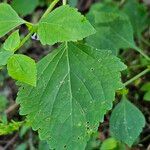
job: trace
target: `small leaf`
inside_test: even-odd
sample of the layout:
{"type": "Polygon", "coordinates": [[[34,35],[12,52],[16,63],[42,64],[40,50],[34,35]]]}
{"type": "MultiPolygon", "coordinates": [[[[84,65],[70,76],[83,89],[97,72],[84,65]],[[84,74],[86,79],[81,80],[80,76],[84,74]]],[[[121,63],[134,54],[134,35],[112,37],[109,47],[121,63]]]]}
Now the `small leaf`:
{"type": "Polygon", "coordinates": [[[120,71],[126,68],[125,66],[118,58],[111,54],[111,51],[99,50],[90,47],[85,45],[73,43],[72,42],[67,44],[63,44],[57,49],[44,58],[39,62],[37,67],[38,71],[38,79],[36,88],[25,85],[21,87],[18,95],[17,100],[21,107],[20,114],[27,115],[27,118],[31,123],[32,128],[39,131],[40,138],[47,141],[51,147],[60,150],[65,148],[68,150],[73,150],[71,149],[80,150],[85,149],[87,142],[89,138],[92,133],[97,131],[99,125],[99,121],[103,121],[104,115],[106,112],[112,108],[112,102],[115,98],[115,91],[123,87],[120,77],[120,71]]]}
{"type": "Polygon", "coordinates": [[[33,86],[36,86],[36,65],[34,60],[29,57],[26,56],[21,54],[17,54],[13,55],[13,56],[9,58],[7,66],[8,72],[8,73],[11,77],[24,83],[26,83],[33,86]]]}
{"type": "Polygon", "coordinates": [[[58,8],[53,11],[47,16],[40,21],[39,24],[38,30],[38,34],[42,43],[43,44],[47,44],[51,45],[57,43],[57,42],[72,41],[82,40],[84,38],[90,35],[95,33],[95,30],[85,17],[78,12],[77,9],[69,7],[67,4],[66,6],[62,6],[58,8]]]}
{"type": "Polygon", "coordinates": [[[145,125],[145,119],[141,111],[125,98],[123,98],[121,102],[116,106],[112,113],[110,120],[110,129],[112,136],[121,141],[125,143],[130,146],[133,144],[138,137],[142,129],[145,125]]]}
{"type": "Polygon", "coordinates": [[[144,84],[141,89],[142,91],[146,92],[144,95],[144,100],[146,101],[150,101],[150,82],[148,82],[144,84]]]}
{"type": "Polygon", "coordinates": [[[20,42],[19,30],[18,30],[14,32],[6,39],[6,40],[3,47],[5,50],[14,51],[16,47],[17,48],[19,46],[20,42]]]}
{"type": "Polygon", "coordinates": [[[1,49],[0,52],[0,66],[5,66],[6,65],[8,60],[14,53],[11,51],[7,51],[3,49],[1,49]]]}
{"type": "Polygon", "coordinates": [[[113,138],[109,138],[105,140],[102,144],[100,150],[117,150],[118,145],[118,141],[117,141],[113,138]]]}
{"type": "Polygon", "coordinates": [[[21,15],[25,16],[26,15],[31,14],[37,6],[38,6],[39,2],[38,0],[32,0],[32,3],[31,0],[22,0],[24,1],[20,0],[13,0],[11,4],[11,5],[15,10],[15,11],[21,15]]]}
{"type": "Polygon", "coordinates": [[[0,37],[2,37],[3,36],[16,27],[24,23],[25,23],[25,21],[19,17],[15,11],[11,8],[11,6],[5,3],[1,3],[0,6],[0,37]]]}
{"type": "Polygon", "coordinates": [[[149,91],[145,93],[144,98],[145,101],[150,101],[150,91],[149,91]]]}

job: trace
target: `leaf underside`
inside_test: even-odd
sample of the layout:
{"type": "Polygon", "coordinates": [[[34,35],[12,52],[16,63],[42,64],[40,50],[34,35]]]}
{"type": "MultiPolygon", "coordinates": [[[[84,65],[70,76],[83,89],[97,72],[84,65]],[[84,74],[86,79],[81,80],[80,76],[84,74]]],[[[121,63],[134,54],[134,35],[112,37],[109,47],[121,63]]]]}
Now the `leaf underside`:
{"type": "Polygon", "coordinates": [[[51,45],[57,43],[57,42],[72,41],[82,40],[84,38],[90,35],[95,33],[95,30],[86,18],[77,11],[78,10],[67,5],[56,8],[54,11],[53,11],[47,16],[46,17],[41,19],[39,23],[38,30],[38,34],[42,43],[43,44],[47,44],[51,45]]]}
{"type": "Polygon", "coordinates": [[[63,44],[56,50],[51,53],[40,61],[37,66],[38,70],[38,80],[36,88],[25,85],[22,86],[18,94],[17,101],[21,105],[20,112],[21,115],[27,115],[27,119],[30,121],[32,126],[34,130],[38,130],[41,139],[47,140],[49,144],[52,148],[59,149],[67,148],[69,150],[75,149],[78,150],[84,149],[91,133],[96,132],[99,124],[99,121],[103,121],[103,118],[106,111],[112,108],[112,102],[115,97],[115,91],[122,88],[122,84],[120,80],[120,71],[125,69],[125,65],[116,57],[112,55],[110,51],[100,50],[94,49],[88,46],[79,44],[71,43],[63,44]]]}

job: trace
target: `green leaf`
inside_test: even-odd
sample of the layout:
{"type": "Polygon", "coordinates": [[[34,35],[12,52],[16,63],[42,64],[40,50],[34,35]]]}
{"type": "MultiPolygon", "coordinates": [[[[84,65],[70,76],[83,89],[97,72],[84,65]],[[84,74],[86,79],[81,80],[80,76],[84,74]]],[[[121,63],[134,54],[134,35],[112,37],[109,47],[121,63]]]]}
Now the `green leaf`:
{"type": "Polygon", "coordinates": [[[145,93],[144,98],[145,101],[150,101],[150,91],[149,91],[145,93]]]}
{"type": "Polygon", "coordinates": [[[127,0],[127,1],[124,6],[123,8],[123,12],[127,14],[129,17],[133,27],[134,31],[137,36],[141,36],[141,34],[148,25],[148,13],[146,5],[145,5],[142,3],[140,3],[136,0],[127,0]]]}
{"type": "Polygon", "coordinates": [[[36,88],[25,85],[21,87],[18,94],[17,101],[21,105],[20,114],[23,115],[27,115],[27,119],[31,122],[31,125],[34,130],[38,130],[41,139],[45,140],[49,143],[52,148],[59,149],[67,148],[67,150],[71,150],[74,149],[78,150],[85,149],[87,141],[89,140],[90,135],[94,132],[96,132],[99,125],[99,121],[103,121],[104,114],[112,108],[112,102],[115,98],[115,91],[123,87],[123,86],[120,80],[120,71],[126,68],[124,64],[120,62],[118,58],[112,55],[110,51],[100,50],[94,49],[88,46],[74,43],[70,43],[61,45],[58,49],[54,51],[40,61],[37,66],[38,70],[38,80],[36,88]]]}
{"type": "Polygon", "coordinates": [[[28,144],[26,143],[21,143],[23,144],[19,144],[15,149],[16,150],[27,150],[28,144]]]}
{"type": "Polygon", "coordinates": [[[69,5],[73,7],[76,7],[78,2],[78,0],[68,0],[69,5]]]}
{"type": "Polygon", "coordinates": [[[19,130],[19,129],[21,126],[23,122],[18,122],[12,121],[8,124],[0,123],[0,136],[3,135],[5,135],[13,133],[15,131],[19,130]]]}
{"type": "Polygon", "coordinates": [[[121,102],[116,106],[112,113],[110,120],[110,129],[112,136],[121,141],[125,143],[130,146],[134,143],[137,138],[142,130],[142,129],[145,125],[145,119],[141,111],[125,98],[123,98],[121,102]]]}
{"type": "Polygon", "coordinates": [[[19,46],[20,42],[19,30],[17,30],[11,34],[6,40],[3,47],[5,50],[13,51],[19,46]]]}
{"type": "Polygon", "coordinates": [[[62,6],[58,8],[53,11],[47,16],[40,21],[39,24],[38,30],[38,34],[42,43],[43,44],[47,44],[51,45],[57,43],[57,42],[72,41],[82,40],[84,38],[90,35],[95,33],[95,30],[86,18],[77,11],[78,10],[67,5],[66,6],[62,6]]]}
{"type": "Polygon", "coordinates": [[[49,147],[50,146],[46,143],[48,142],[42,141],[39,142],[38,150],[50,150],[49,147]]]}
{"type": "Polygon", "coordinates": [[[145,102],[146,101],[150,101],[150,82],[149,82],[145,84],[144,84],[141,89],[141,90],[145,92],[144,97],[145,102]]]}
{"type": "Polygon", "coordinates": [[[6,97],[7,96],[1,95],[0,96],[0,113],[1,113],[5,110],[8,103],[8,101],[6,97]]]}
{"type": "Polygon", "coordinates": [[[96,4],[96,6],[93,6],[93,7],[87,16],[96,30],[97,31],[96,34],[89,36],[86,40],[88,44],[92,46],[97,48],[114,50],[116,51],[120,49],[121,48],[134,48],[136,47],[133,39],[133,30],[130,22],[127,16],[121,12],[115,7],[110,6],[106,9],[103,9],[108,5],[96,4]]]}
{"type": "Polygon", "coordinates": [[[39,2],[38,0],[32,0],[32,3],[31,0],[22,0],[24,1],[18,0],[13,0],[11,4],[11,5],[14,9],[14,11],[15,9],[18,14],[19,12],[19,14],[24,16],[32,13],[37,6],[38,6],[39,2]]]}
{"type": "Polygon", "coordinates": [[[117,150],[118,145],[118,141],[117,141],[113,138],[109,138],[105,140],[102,144],[100,150],[117,150]]]}
{"type": "Polygon", "coordinates": [[[0,51],[0,66],[5,66],[6,65],[8,60],[14,53],[11,51],[9,51],[2,49],[0,51]]]}
{"type": "Polygon", "coordinates": [[[3,36],[16,27],[24,23],[25,23],[25,21],[19,17],[15,11],[11,8],[11,6],[5,3],[1,3],[0,6],[0,37],[2,37],[3,36]]]}
{"type": "Polygon", "coordinates": [[[36,86],[36,65],[34,60],[29,57],[26,56],[21,54],[17,54],[13,55],[13,56],[9,58],[7,66],[8,72],[8,73],[11,77],[24,83],[26,83],[33,86],[36,86]]]}

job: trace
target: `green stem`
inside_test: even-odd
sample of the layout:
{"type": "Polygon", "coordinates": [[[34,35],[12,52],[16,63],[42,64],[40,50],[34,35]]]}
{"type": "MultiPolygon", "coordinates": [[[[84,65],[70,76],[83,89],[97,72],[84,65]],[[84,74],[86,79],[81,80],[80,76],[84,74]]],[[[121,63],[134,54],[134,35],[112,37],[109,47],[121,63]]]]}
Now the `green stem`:
{"type": "Polygon", "coordinates": [[[25,43],[32,35],[35,31],[36,30],[31,29],[33,30],[29,30],[31,31],[24,37],[20,43],[20,44],[15,50],[15,51],[22,47],[25,43]]]}
{"type": "Polygon", "coordinates": [[[150,57],[143,52],[140,48],[136,47],[134,48],[144,57],[145,57],[146,60],[150,61],[150,57]]]}
{"type": "Polygon", "coordinates": [[[150,70],[150,68],[148,68],[146,69],[137,75],[126,82],[123,84],[126,86],[138,79],[142,76],[149,72],[150,70]]]}
{"type": "Polygon", "coordinates": [[[46,17],[53,9],[55,6],[59,1],[60,0],[54,0],[50,5],[43,15],[42,18],[46,17]]]}
{"type": "Polygon", "coordinates": [[[63,0],[63,5],[66,5],[67,4],[67,0],[63,0]]]}

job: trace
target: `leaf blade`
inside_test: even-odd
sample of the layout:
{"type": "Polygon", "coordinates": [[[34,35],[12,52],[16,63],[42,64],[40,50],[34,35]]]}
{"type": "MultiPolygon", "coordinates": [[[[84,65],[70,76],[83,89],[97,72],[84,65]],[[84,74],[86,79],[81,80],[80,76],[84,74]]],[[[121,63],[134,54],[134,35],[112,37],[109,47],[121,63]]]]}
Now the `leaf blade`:
{"type": "Polygon", "coordinates": [[[130,102],[125,98],[123,98],[121,102],[116,106],[112,113],[110,120],[110,129],[111,133],[113,136],[114,137],[130,146],[134,143],[136,139],[139,135],[142,129],[145,125],[145,119],[143,115],[140,110],[136,107],[130,102]],[[137,123],[138,121],[138,125],[137,123]],[[135,127],[136,125],[136,129],[135,127]]]}
{"type": "Polygon", "coordinates": [[[36,88],[29,88],[28,86],[24,86],[20,90],[18,95],[17,102],[21,105],[21,109],[20,113],[23,115],[27,115],[28,120],[30,120],[34,130],[39,130],[40,138],[48,141],[48,142],[52,148],[61,149],[65,147],[69,150],[73,148],[78,149],[84,149],[89,138],[92,132],[96,131],[99,124],[98,120],[102,121],[105,114],[107,110],[111,109],[113,100],[115,95],[115,90],[122,87],[120,80],[120,71],[126,67],[115,57],[108,51],[104,51],[96,50],[90,47],[83,45],[72,43],[66,45],[64,44],[59,48],[52,53],[45,57],[38,65],[38,80],[36,88]],[[115,67],[115,71],[111,71],[107,59],[112,61],[112,66],[110,67],[115,67]],[[109,80],[113,86],[107,87],[106,91],[104,88],[106,83],[107,85],[109,80]],[[114,80],[112,81],[111,72],[114,75],[114,80]],[[92,110],[100,110],[100,113],[92,110]],[[107,76],[107,80],[103,78],[107,76]],[[111,73],[109,75],[108,69],[111,73]],[[109,90],[109,94],[105,94],[108,92],[109,90]],[[96,90],[91,90],[94,88],[96,90]],[[105,67],[101,66],[105,65],[105,67]],[[28,107],[26,104],[28,103],[28,107]],[[103,72],[101,70],[102,68],[103,72]]]}
{"type": "Polygon", "coordinates": [[[47,16],[40,21],[38,29],[38,34],[42,43],[43,44],[47,44],[51,45],[57,43],[57,42],[72,41],[82,40],[84,38],[90,35],[95,33],[95,29],[92,26],[86,19],[85,17],[80,14],[77,10],[66,5],[67,6],[62,6],[58,8],[53,11],[47,16]]]}
{"type": "Polygon", "coordinates": [[[25,23],[25,21],[19,17],[15,11],[11,8],[11,6],[5,3],[1,3],[0,6],[0,17],[1,15],[0,20],[0,37],[2,37],[3,36],[16,27],[24,23],[25,23]]]}
{"type": "Polygon", "coordinates": [[[8,72],[8,73],[11,77],[24,83],[26,83],[33,86],[36,86],[36,65],[34,60],[29,57],[26,56],[21,54],[15,54],[9,58],[7,66],[8,72]]]}
{"type": "Polygon", "coordinates": [[[9,51],[13,51],[19,46],[20,42],[19,30],[17,30],[11,34],[5,41],[5,42],[3,46],[4,49],[9,51]]]}

